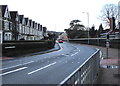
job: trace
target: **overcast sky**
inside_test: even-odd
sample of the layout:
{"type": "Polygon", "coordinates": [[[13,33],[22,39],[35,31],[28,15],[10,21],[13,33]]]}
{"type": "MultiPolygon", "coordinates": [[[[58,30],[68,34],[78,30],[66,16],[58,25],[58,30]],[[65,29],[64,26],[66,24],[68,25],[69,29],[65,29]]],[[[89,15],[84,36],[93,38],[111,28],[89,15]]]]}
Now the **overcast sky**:
{"type": "Polygon", "coordinates": [[[8,5],[10,11],[18,11],[19,15],[23,15],[28,18],[41,24],[44,26],[46,26],[48,30],[53,31],[65,31],[63,30],[69,28],[69,22],[75,19],[79,19],[83,25],[87,26],[88,25],[87,20],[87,13],[82,13],[84,12],[88,12],[89,14],[89,24],[90,28],[94,23],[96,30],[100,24],[101,23],[103,22],[98,19],[99,18],[100,12],[104,5],[107,4],[118,4],[118,1],[120,0],[0,0],[0,4],[3,5],[8,5]]]}

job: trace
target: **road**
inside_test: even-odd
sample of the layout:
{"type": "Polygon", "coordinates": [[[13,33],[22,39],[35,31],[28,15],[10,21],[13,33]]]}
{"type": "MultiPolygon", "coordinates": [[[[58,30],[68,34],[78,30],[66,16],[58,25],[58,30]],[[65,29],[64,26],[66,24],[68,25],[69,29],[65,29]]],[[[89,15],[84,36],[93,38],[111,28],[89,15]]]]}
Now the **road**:
{"type": "Polygon", "coordinates": [[[96,49],[85,46],[83,46],[79,44],[74,44],[65,42],[60,44],[61,49],[60,50],[48,53],[39,55],[27,56],[23,58],[18,58],[16,59],[3,61],[2,65],[3,67],[0,71],[4,72],[0,75],[1,77],[2,75],[2,83],[5,84],[59,84],[75,70],[89,57],[96,51],[96,49]]]}

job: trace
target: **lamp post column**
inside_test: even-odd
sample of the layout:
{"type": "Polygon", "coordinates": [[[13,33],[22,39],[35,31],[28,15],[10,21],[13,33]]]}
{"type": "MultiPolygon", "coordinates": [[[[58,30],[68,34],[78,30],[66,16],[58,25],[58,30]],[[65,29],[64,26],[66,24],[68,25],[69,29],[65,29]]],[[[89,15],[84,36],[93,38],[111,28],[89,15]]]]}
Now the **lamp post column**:
{"type": "Polygon", "coordinates": [[[88,45],[89,43],[89,13],[87,12],[88,24],[88,45]]]}

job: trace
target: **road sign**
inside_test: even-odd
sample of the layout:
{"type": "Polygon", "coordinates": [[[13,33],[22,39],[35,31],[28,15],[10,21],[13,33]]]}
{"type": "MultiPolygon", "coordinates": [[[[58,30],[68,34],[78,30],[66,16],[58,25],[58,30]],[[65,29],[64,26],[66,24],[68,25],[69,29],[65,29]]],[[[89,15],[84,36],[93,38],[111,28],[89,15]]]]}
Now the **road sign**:
{"type": "Polygon", "coordinates": [[[110,44],[107,40],[106,45],[107,48],[108,46],[109,48],[110,44]]]}

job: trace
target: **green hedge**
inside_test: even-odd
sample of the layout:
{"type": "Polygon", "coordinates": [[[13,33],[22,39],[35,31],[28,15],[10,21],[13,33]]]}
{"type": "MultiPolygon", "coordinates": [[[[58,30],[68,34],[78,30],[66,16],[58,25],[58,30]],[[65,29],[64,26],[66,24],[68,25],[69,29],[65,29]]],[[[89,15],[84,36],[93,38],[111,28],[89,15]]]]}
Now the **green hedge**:
{"type": "Polygon", "coordinates": [[[38,52],[42,51],[47,50],[54,47],[54,43],[55,45],[54,41],[50,40],[46,40],[48,41],[45,40],[43,41],[25,41],[27,42],[23,41],[19,41],[15,42],[17,41],[12,41],[6,42],[2,44],[2,52],[3,56],[17,56],[30,53],[38,52]]]}

